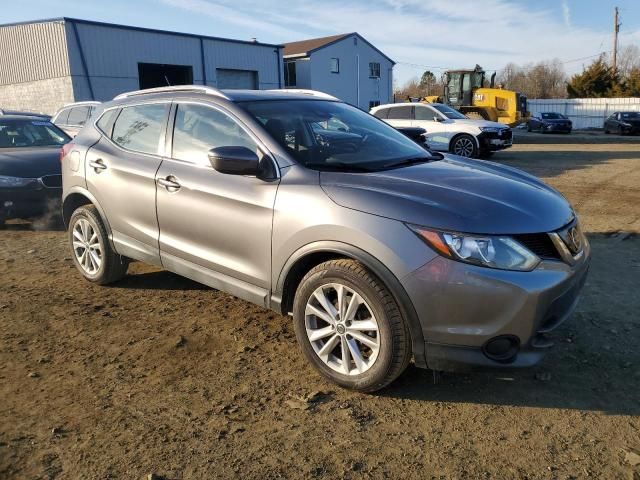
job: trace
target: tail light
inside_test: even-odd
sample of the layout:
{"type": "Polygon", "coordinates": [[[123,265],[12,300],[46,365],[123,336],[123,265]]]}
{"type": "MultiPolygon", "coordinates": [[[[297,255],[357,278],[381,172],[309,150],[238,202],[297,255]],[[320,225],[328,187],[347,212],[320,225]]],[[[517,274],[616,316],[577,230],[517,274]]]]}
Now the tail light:
{"type": "Polygon", "coordinates": [[[71,151],[74,145],[73,142],[66,143],[68,144],[63,145],[60,151],[60,162],[62,162],[62,161],[67,154],[71,151]]]}

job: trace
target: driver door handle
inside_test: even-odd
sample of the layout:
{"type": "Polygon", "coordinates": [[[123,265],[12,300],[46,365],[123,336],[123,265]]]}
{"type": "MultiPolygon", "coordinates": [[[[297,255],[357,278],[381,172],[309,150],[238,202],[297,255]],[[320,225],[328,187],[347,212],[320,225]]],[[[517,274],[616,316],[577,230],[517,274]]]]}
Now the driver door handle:
{"type": "Polygon", "coordinates": [[[177,191],[182,186],[176,180],[175,182],[175,177],[171,176],[167,176],[166,178],[158,178],[157,180],[157,184],[164,187],[170,192],[177,191]]]}
{"type": "Polygon", "coordinates": [[[89,166],[94,169],[97,173],[100,171],[107,169],[107,167],[104,163],[102,159],[95,159],[97,160],[93,160],[89,161],[89,166]]]}

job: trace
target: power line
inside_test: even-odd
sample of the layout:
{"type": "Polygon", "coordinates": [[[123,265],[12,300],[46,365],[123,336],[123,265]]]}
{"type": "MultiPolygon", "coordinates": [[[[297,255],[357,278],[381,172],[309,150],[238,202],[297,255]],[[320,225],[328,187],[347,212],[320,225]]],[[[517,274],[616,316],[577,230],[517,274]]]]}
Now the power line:
{"type": "MultiPolygon", "coordinates": [[[[431,69],[444,71],[449,70],[453,70],[458,67],[450,67],[430,65],[420,64],[399,61],[395,64],[419,68],[431,69]]],[[[589,59],[601,56],[601,55],[611,53],[611,51],[602,51],[595,54],[583,57],[558,62],[561,64],[567,64],[589,59]]],[[[492,68],[486,68],[485,71],[495,71],[500,69],[492,68]]]]}

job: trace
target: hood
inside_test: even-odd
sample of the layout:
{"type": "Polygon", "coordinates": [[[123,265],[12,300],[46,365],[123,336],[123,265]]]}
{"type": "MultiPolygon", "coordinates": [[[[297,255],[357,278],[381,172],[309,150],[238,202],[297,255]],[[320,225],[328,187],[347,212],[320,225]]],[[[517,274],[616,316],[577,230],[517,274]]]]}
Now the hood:
{"type": "Polygon", "coordinates": [[[333,201],[344,207],[409,223],[438,229],[481,234],[515,234],[549,232],[558,229],[571,221],[574,216],[571,206],[559,193],[536,178],[519,170],[484,161],[460,160],[445,156],[444,160],[376,173],[321,172],[320,181],[323,189],[333,201]]]}
{"type": "Polygon", "coordinates": [[[0,148],[0,175],[27,178],[38,178],[45,175],[61,174],[60,155],[60,151],[61,147],[36,147],[32,148],[0,148]]]}
{"type": "Polygon", "coordinates": [[[480,127],[485,127],[502,128],[506,129],[510,128],[506,125],[498,122],[489,121],[487,120],[467,119],[452,119],[457,124],[467,125],[471,126],[480,127]]]}

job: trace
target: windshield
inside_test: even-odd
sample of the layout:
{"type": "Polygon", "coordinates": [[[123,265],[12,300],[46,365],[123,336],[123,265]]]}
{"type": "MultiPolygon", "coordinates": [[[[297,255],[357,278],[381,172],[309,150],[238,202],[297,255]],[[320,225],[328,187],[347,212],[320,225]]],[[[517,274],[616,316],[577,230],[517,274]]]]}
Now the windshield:
{"type": "Polygon", "coordinates": [[[636,112],[623,112],[625,113],[621,113],[621,117],[626,120],[631,119],[635,120],[640,119],[640,113],[636,112]]]}
{"type": "Polygon", "coordinates": [[[551,113],[542,113],[541,116],[544,119],[565,119],[567,118],[563,115],[558,113],[554,113],[550,112],[551,113]]]}
{"type": "Polygon", "coordinates": [[[373,171],[395,167],[400,163],[406,164],[410,161],[427,161],[433,159],[427,151],[384,122],[352,106],[340,102],[312,100],[242,101],[238,104],[259,121],[277,142],[288,151],[295,160],[309,168],[321,170],[366,171],[373,171]]]}
{"type": "Polygon", "coordinates": [[[437,110],[449,119],[466,119],[467,117],[461,113],[454,109],[446,105],[440,104],[432,104],[431,106],[437,110]]]}
{"type": "Polygon", "coordinates": [[[32,147],[61,146],[70,141],[70,137],[48,121],[28,119],[0,119],[0,148],[25,148],[32,147]]]}

